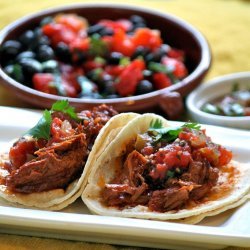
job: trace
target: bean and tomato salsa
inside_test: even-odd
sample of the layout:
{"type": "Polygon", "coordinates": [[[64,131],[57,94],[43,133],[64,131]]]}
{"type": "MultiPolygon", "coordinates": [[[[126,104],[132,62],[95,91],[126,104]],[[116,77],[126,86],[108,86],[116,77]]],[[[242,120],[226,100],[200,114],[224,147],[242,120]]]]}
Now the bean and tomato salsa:
{"type": "Polygon", "coordinates": [[[17,40],[8,40],[1,47],[2,64],[6,73],[17,81],[39,91],[55,95],[77,98],[117,98],[144,94],[167,87],[183,79],[188,73],[185,63],[185,56],[184,51],[174,48],[164,42],[159,30],[148,28],[145,20],[140,16],[134,15],[127,19],[112,20],[106,19],[101,20],[94,24],[89,25],[86,19],[78,15],[61,13],[55,16],[50,16],[43,19],[38,27],[32,30],[28,30],[19,36],[17,40]]]}

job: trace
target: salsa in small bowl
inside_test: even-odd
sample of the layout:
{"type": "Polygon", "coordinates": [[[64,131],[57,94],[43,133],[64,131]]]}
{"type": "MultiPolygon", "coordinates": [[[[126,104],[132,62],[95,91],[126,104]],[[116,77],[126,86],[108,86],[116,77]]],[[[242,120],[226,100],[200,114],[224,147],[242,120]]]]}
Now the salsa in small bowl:
{"type": "Polygon", "coordinates": [[[201,123],[223,126],[246,129],[250,130],[250,72],[242,72],[218,77],[208,82],[203,84],[187,97],[187,107],[192,118],[197,121],[201,123]]]}

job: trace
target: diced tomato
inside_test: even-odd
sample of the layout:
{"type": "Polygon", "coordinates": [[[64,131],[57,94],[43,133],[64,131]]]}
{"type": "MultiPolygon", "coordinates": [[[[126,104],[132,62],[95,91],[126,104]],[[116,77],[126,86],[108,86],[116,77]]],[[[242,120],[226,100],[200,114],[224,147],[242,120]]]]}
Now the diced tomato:
{"type": "Polygon", "coordinates": [[[127,96],[132,95],[135,93],[137,84],[139,83],[139,81],[143,79],[143,76],[142,71],[145,67],[145,65],[143,61],[138,59],[136,60],[135,60],[126,67],[123,71],[119,77],[119,80],[115,87],[118,93],[122,96],[127,96]]]}
{"type": "Polygon", "coordinates": [[[121,28],[125,30],[126,32],[131,30],[132,26],[132,25],[131,21],[130,21],[126,19],[120,19],[115,22],[119,25],[119,28],[121,28]]]}
{"type": "Polygon", "coordinates": [[[156,169],[154,169],[148,174],[154,179],[164,179],[166,175],[167,170],[168,172],[168,167],[164,164],[157,164],[155,168],[156,169]]]}
{"type": "Polygon", "coordinates": [[[191,159],[191,155],[189,151],[189,148],[181,147],[177,145],[171,145],[171,144],[167,146],[160,151],[158,151],[155,155],[155,159],[157,163],[166,164],[168,167],[170,169],[174,167],[179,167],[183,168],[187,167],[191,159]]]}
{"type": "Polygon", "coordinates": [[[169,58],[170,57],[176,59],[179,61],[182,61],[183,63],[185,56],[185,55],[184,51],[176,49],[171,48],[168,52],[167,54],[169,58]]]}
{"type": "Polygon", "coordinates": [[[150,50],[154,50],[160,47],[162,43],[162,40],[160,36],[160,32],[157,30],[152,30],[148,28],[140,28],[136,30],[134,35],[132,38],[132,40],[134,44],[136,47],[141,46],[149,48],[150,50]]]}
{"type": "Polygon", "coordinates": [[[216,166],[218,165],[219,157],[219,152],[216,148],[212,147],[203,147],[205,148],[200,148],[199,151],[202,155],[202,156],[206,158],[212,166],[216,166]]]}
{"type": "Polygon", "coordinates": [[[52,121],[50,129],[50,134],[51,132],[52,137],[49,142],[51,145],[53,142],[57,142],[61,140],[61,138],[64,138],[73,135],[75,132],[71,125],[67,120],[63,121],[60,118],[56,117],[52,120],[52,121]]]}
{"type": "Polygon", "coordinates": [[[36,150],[36,145],[35,140],[19,140],[11,147],[9,153],[9,157],[11,164],[13,168],[17,169],[24,164],[27,160],[28,154],[33,154],[36,150]]]}
{"type": "Polygon", "coordinates": [[[145,70],[146,67],[145,64],[144,60],[140,59],[136,59],[131,62],[131,67],[134,67],[140,69],[141,71],[145,70]]]}
{"type": "Polygon", "coordinates": [[[87,72],[88,72],[95,69],[100,68],[104,67],[103,66],[103,64],[99,62],[97,62],[93,60],[90,60],[86,61],[83,65],[84,70],[87,72]]]}
{"type": "Polygon", "coordinates": [[[124,66],[120,65],[115,66],[109,65],[105,67],[105,72],[110,75],[113,76],[117,77],[118,76],[122,73],[125,68],[124,66]]]}
{"type": "Polygon", "coordinates": [[[193,135],[191,132],[182,131],[180,132],[178,138],[179,136],[179,139],[187,141],[190,141],[193,135]]]}
{"type": "Polygon", "coordinates": [[[60,42],[62,42],[68,45],[77,38],[77,35],[69,29],[63,29],[59,31],[54,34],[51,38],[52,43],[54,46],[58,44],[60,42]]]}
{"type": "Polygon", "coordinates": [[[156,73],[154,73],[153,76],[153,82],[156,89],[162,89],[168,87],[172,85],[171,79],[164,73],[160,72],[156,73]]]}
{"type": "Polygon", "coordinates": [[[74,14],[59,14],[55,16],[54,20],[57,24],[58,23],[62,24],[69,28],[73,31],[75,32],[79,32],[82,29],[86,29],[88,25],[88,24],[85,18],[78,16],[74,14]]]}
{"type": "Polygon", "coordinates": [[[42,29],[43,33],[49,37],[51,39],[52,45],[56,46],[59,42],[63,42],[68,45],[77,38],[77,34],[73,31],[64,25],[63,24],[51,23],[50,23],[42,27],[42,29]]]}
{"type": "Polygon", "coordinates": [[[100,39],[104,42],[105,42],[105,43],[107,46],[109,50],[110,50],[112,46],[113,38],[112,36],[104,36],[100,39]]]}
{"type": "Polygon", "coordinates": [[[221,146],[219,146],[219,151],[220,153],[218,165],[219,167],[227,164],[231,161],[232,157],[232,152],[221,146]]]}
{"type": "Polygon", "coordinates": [[[49,37],[51,37],[55,32],[59,32],[60,30],[64,28],[65,27],[61,24],[49,23],[45,25],[42,28],[42,30],[43,34],[44,34],[49,37]]]}
{"type": "Polygon", "coordinates": [[[120,29],[126,32],[130,30],[132,28],[132,24],[129,20],[125,19],[120,19],[116,21],[108,20],[104,19],[99,22],[99,24],[100,24],[104,26],[112,29],[113,30],[120,29]]]}
{"type": "Polygon", "coordinates": [[[141,153],[144,155],[149,155],[153,154],[154,150],[155,149],[151,146],[148,146],[144,147],[141,151],[141,153]]]}
{"type": "Polygon", "coordinates": [[[77,37],[76,39],[71,42],[70,43],[70,49],[72,50],[77,49],[81,51],[87,51],[89,49],[90,45],[90,39],[88,38],[81,38],[77,37]]]}
{"type": "Polygon", "coordinates": [[[173,74],[178,78],[184,78],[186,76],[188,72],[186,67],[183,62],[180,61],[174,58],[164,57],[163,57],[161,62],[165,65],[170,68],[173,68],[173,74]]]}
{"type": "Polygon", "coordinates": [[[125,31],[124,31],[121,29],[117,29],[114,34],[113,37],[111,50],[114,51],[119,52],[126,56],[132,56],[136,48],[135,44],[133,42],[130,37],[126,35],[125,31]]]}
{"type": "Polygon", "coordinates": [[[81,88],[77,80],[78,76],[82,75],[83,74],[83,70],[79,68],[76,68],[68,65],[64,65],[60,68],[62,73],[61,76],[61,83],[63,87],[65,92],[66,92],[67,96],[72,97],[76,97],[79,93],[81,90],[81,88]]]}
{"type": "Polygon", "coordinates": [[[150,176],[155,179],[158,178],[165,178],[167,171],[176,168],[187,168],[191,160],[191,154],[188,147],[187,148],[176,145],[171,144],[163,148],[156,153],[155,154],[156,168],[154,169],[150,172],[150,176]]]}
{"type": "Polygon", "coordinates": [[[193,148],[201,148],[206,146],[207,142],[207,138],[205,134],[204,133],[206,132],[192,131],[181,131],[179,135],[179,139],[184,140],[189,142],[193,148]]]}
{"type": "Polygon", "coordinates": [[[57,95],[58,93],[57,89],[53,83],[54,79],[54,78],[53,74],[47,73],[38,73],[34,74],[32,79],[33,85],[36,90],[41,91],[45,93],[47,93],[57,95]]]}

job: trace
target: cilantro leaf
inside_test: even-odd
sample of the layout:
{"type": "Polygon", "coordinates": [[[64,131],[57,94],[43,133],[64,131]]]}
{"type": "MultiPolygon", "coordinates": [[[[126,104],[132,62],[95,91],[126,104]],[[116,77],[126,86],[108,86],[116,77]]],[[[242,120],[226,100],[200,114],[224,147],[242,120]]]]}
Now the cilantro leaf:
{"type": "Polygon", "coordinates": [[[163,124],[161,120],[159,119],[154,120],[156,121],[153,120],[150,122],[150,126],[148,130],[148,133],[152,136],[154,144],[155,143],[156,143],[161,140],[161,141],[168,142],[175,141],[173,140],[177,139],[181,131],[185,128],[200,130],[201,126],[199,124],[195,123],[185,123],[184,125],[176,127],[163,127],[163,124]]]}
{"type": "Polygon", "coordinates": [[[95,34],[91,36],[90,41],[90,54],[96,56],[103,56],[107,54],[108,48],[106,43],[102,40],[100,35],[99,34],[95,34]]]}
{"type": "Polygon", "coordinates": [[[201,126],[199,124],[195,123],[188,122],[186,123],[183,125],[182,124],[182,128],[186,128],[184,127],[197,130],[199,130],[201,129],[201,126]]]}
{"type": "Polygon", "coordinates": [[[72,119],[79,120],[79,119],[76,113],[75,114],[75,110],[74,107],[70,106],[68,100],[60,100],[58,101],[52,105],[51,111],[60,111],[64,113],[69,115],[72,119]]]}
{"type": "Polygon", "coordinates": [[[174,67],[170,67],[163,64],[154,62],[150,62],[148,65],[148,69],[154,72],[159,72],[167,74],[172,73],[174,71],[174,67]]]}
{"type": "Polygon", "coordinates": [[[71,118],[76,120],[80,120],[75,112],[73,107],[70,106],[68,100],[60,100],[53,104],[51,109],[50,110],[46,110],[44,111],[42,116],[36,125],[25,133],[25,135],[29,135],[33,137],[33,138],[40,139],[42,138],[48,140],[50,139],[50,129],[52,121],[52,115],[53,111],[59,111],[68,114],[71,118]]]}
{"type": "Polygon", "coordinates": [[[43,115],[35,126],[29,130],[24,134],[29,135],[37,139],[43,138],[48,140],[50,136],[50,128],[52,120],[52,119],[50,111],[46,110],[43,113],[43,115]]]}

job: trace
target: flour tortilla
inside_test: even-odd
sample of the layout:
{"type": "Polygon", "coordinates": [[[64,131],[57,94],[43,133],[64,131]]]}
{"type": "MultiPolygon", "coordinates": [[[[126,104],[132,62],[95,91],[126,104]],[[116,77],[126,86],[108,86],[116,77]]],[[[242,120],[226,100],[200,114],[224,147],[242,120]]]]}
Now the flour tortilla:
{"type": "Polygon", "coordinates": [[[162,220],[178,220],[189,217],[193,219],[194,223],[198,221],[196,216],[202,215],[202,219],[207,216],[222,212],[233,207],[241,204],[236,203],[243,199],[244,200],[250,189],[250,166],[237,163],[238,162],[233,161],[224,168],[233,168],[235,175],[229,177],[226,172],[221,174],[217,185],[213,189],[219,193],[228,182],[233,180],[233,186],[230,191],[215,200],[212,200],[200,203],[189,209],[183,209],[176,211],[170,211],[163,213],[150,211],[148,207],[140,205],[130,208],[125,208],[120,210],[114,207],[106,207],[101,201],[101,192],[105,184],[109,183],[114,178],[116,169],[122,167],[122,163],[121,159],[126,150],[126,146],[133,141],[135,141],[136,135],[145,133],[148,129],[152,120],[160,119],[166,127],[170,126],[167,120],[159,116],[152,114],[145,114],[132,120],[123,128],[107,149],[100,157],[91,170],[86,187],[82,195],[82,199],[87,206],[93,213],[112,216],[127,217],[162,220]]]}
{"type": "MultiPolygon", "coordinates": [[[[84,170],[80,178],[74,181],[65,189],[56,189],[48,191],[38,192],[28,194],[16,193],[10,193],[5,185],[0,185],[0,197],[1,197],[10,202],[20,204],[25,206],[34,207],[40,208],[48,210],[58,210],[62,209],[75,201],[81,194],[86,183],[86,179],[89,173],[91,168],[99,157],[102,152],[106,150],[107,146],[115,137],[123,127],[128,122],[133,119],[139,115],[135,113],[125,113],[123,114],[119,114],[111,118],[107,123],[101,130],[99,134],[96,139],[87,161],[85,165],[84,170]]],[[[1,166],[6,159],[7,161],[8,155],[3,153],[0,158],[0,177],[4,177],[7,173],[7,171],[1,168],[1,166]]]]}

